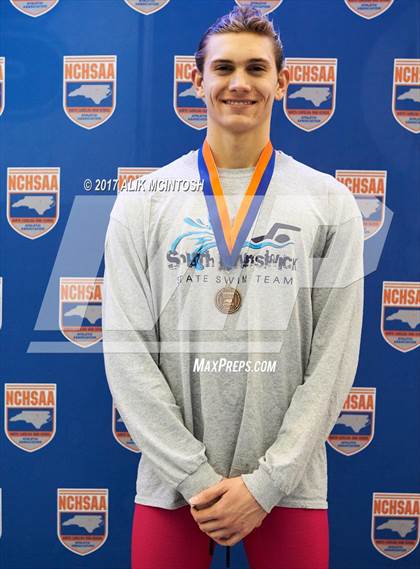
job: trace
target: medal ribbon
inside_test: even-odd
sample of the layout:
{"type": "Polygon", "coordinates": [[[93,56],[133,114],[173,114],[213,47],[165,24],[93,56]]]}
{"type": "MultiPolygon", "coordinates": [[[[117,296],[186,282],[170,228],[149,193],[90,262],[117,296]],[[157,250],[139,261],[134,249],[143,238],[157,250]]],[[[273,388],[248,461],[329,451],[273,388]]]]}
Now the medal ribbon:
{"type": "Polygon", "coordinates": [[[219,253],[224,266],[231,268],[235,265],[243,245],[256,217],[271,180],[274,169],[275,152],[269,140],[260,155],[253,174],[234,221],[233,227],[231,226],[226,202],[217,169],[211,149],[206,138],[198,153],[198,166],[201,178],[204,182],[204,193],[209,214],[209,218],[214,234],[219,253]]]}

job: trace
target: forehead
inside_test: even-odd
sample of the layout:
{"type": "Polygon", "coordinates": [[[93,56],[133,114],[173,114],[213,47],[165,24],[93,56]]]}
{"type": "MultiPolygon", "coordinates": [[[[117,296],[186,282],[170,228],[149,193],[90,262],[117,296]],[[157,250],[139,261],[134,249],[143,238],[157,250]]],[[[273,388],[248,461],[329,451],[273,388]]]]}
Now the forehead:
{"type": "Polygon", "coordinates": [[[209,65],[215,60],[221,59],[228,60],[239,63],[252,59],[265,59],[271,63],[275,64],[274,50],[271,38],[253,33],[244,32],[236,33],[231,32],[227,33],[221,33],[215,34],[209,37],[206,47],[206,64],[209,65]]]}

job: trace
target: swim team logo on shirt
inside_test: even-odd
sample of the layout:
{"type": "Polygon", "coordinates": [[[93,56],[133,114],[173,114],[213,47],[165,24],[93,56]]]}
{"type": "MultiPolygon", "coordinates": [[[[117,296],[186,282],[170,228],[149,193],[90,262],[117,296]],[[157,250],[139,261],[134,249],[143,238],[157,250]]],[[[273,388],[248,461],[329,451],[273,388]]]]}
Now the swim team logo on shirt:
{"type": "MultiPolygon", "coordinates": [[[[209,250],[216,249],[220,270],[225,268],[222,264],[213,230],[210,223],[205,223],[200,219],[194,219],[187,217],[183,220],[193,228],[181,234],[173,241],[167,254],[168,268],[173,270],[184,263],[194,267],[196,271],[202,271],[205,267],[216,266],[215,258],[210,255],[209,250]],[[179,251],[179,245],[184,241],[191,243],[189,251],[179,251]]],[[[266,233],[244,241],[242,249],[247,248],[256,251],[256,255],[248,254],[244,257],[240,254],[238,258],[242,268],[254,264],[262,266],[278,265],[278,269],[290,268],[291,257],[271,253],[267,251],[263,254],[257,254],[265,248],[281,250],[293,244],[293,232],[301,232],[300,227],[275,222],[266,233]]],[[[298,259],[293,259],[294,266],[298,259]]]]}

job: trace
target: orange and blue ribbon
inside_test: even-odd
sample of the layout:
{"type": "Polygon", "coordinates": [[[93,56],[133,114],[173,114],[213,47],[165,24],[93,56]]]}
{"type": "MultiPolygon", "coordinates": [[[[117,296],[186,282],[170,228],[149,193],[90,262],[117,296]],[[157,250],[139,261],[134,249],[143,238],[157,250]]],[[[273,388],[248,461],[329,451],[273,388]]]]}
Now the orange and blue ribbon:
{"type": "Polygon", "coordinates": [[[252,177],[232,226],[230,222],[227,205],[212,152],[206,138],[198,153],[198,165],[200,177],[204,184],[204,194],[209,215],[209,220],[213,230],[222,265],[227,268],[231,268],[235,265],[243,245],[256,217],[271,180],[274,169],[275,159],[275,152],[269,140],[260,155],[252,177]]]}

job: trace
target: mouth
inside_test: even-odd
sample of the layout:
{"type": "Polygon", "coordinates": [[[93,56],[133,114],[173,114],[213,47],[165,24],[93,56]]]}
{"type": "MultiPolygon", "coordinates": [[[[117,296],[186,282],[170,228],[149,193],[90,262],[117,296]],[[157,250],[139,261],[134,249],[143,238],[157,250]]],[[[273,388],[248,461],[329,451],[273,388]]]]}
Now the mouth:
{"type": "Polygon", "coordinates": [[[240,108],[254,105],[256,102],[255,100],[235,99],[227,99],[222,101],[225,104],[229,106],[236,107],[240,108]]]}

